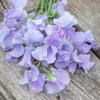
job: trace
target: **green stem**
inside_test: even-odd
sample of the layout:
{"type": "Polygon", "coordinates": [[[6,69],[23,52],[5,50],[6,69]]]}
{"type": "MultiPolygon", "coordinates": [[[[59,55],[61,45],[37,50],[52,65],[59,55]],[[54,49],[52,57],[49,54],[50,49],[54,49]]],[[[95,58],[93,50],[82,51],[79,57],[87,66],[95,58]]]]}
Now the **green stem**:
{"type": "Polygon", "coordinates": [[[38,46],[36,44],[34,45],[31,46],[33,47],[38,46]]]}
{"type": "Polygon", "coordinates": [[[27,18],[26,20],[20,23],[19,26],[19,27],[23,24],[27,22],[27,18]]]}
{"type": "Polygon", "coordinates": [[[18,27],[16,26],[12,27],[16,29],[14,30],[17,31],[18,27]]]}
{"type": "Polygon", "coordinates": [[[49,25],[50,21],[49,17],[47,20],[46,18],[47,27],[49,25]]]}
{"type": "Polygon", "coordinates": [[[40,5],[41,1],[42,0],[39,0],[39,2],[35,9],[35,13],[36,13],[40,5]]]}
{"type": "Polygon", "coordinates": [[[53,5],[56,1],[57,0],[53,0],[53,5]]]}
{"type": "Polygon", "coordinates": [[[53,0],[50,0],[49,6],[48,9],[47,14],[48,16],[51,10],[52,2],[52,1],[53,0]]]}
{"type": "Polygon", "coordinates": [[[47,9],[49,6],[49,0],[45,0],[47,1],[47,9]]]}
{"type": "MultiPolygon", "coordinates": [[[[44,4],[44,0],[39,0],[39,2],[35,9],[35,12],[36,14],[32,17],[30,18],[33,19],[38,15],[42,13],[44,4]],[[40,5],[41,2],[41,8],[39,12],[38,13],[36,13],[39,7],[40,5]]],[[[51,10],[52,4],[53,3],[57,2],[56,1],[56,0],[51,1],[53,0],[45,0],[45,12],[47,12],[47,17],[49,15],[51,10]]],[[[23,24],[27,22],[27,18],[26,20],[20,23],[19,26],[19,27],[23,24]]],[[[48,26],[49,23],[50,22],[46,20],[48,26]]],[[[18,29],[17,27],[16,30],[18,29]]]]}
{"type": "Polygon", "coordinates": [[[54,74],[47,71],[43,64],[43,61],[41,61],[41,65],[42,65],[44,71],[46,72],[47,76],[48,79],[52,80],[52,77],[56,77],[56,75],[54,75],[54,74]]]}
{"type": "Polygon", "coordinates": [[[48,4],[47,0],[45,0],[45,12],[47,12],[47,2],[48,4]]]}
{"type": "Polygon", "coordinates": [[[36,67],[39,68],[41,62],[40,61],[36,67]]]}
{"type": "Polygon", "coordinates": [[[42,64],[43,69],[47,74],[48,72],[44,66],[43,63],[43,61],[41,61],[41,66],[42,64]]]}
{"type": "Polygon", "coordinates": [[[44,0],[42,0],[41,6],[41,10],[32,17],[31,19],[34,19],[37,15],[41,14],[43,10],[44,0]]]}

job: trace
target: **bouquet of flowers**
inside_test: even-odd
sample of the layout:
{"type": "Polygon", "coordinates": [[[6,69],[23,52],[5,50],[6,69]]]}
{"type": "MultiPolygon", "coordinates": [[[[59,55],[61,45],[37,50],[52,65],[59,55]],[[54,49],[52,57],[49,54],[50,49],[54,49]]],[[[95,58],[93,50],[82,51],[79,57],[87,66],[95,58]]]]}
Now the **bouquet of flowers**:
{"type": "Polygon", "coordinates": [[[6,53],[6,55],[5,60],[11,62],[18,62],[18,65],[26,68],[24,75],[20,82],[21,85],[28,84],[30,88],[30,89],[34,91],[34,93],[38,93],[42,91],[43,91],[44,87],[50,95],[51,94],[57,93],[64,89],[66,85],[68,85],[70,81],[70,78],[69,73],[70,73],[74,74],[76,70],[77,67],[82,68],[86,74],[92,67],[93,67],[94,63],[90,61],[90,56],[91,55],[87,54],[91,49],[95,51],[99,48],[98,47],[94,41],[93,35],[92,35],[90,29],[86,32],[78,31],[76,33],[74,25],[77,25],[77,20],[67,11],[65,11],[65,6],[68,2],[65,0],[60,1],[52,0],[39,0],[39,2],[36,7],[34,12],[28,13],[23,9],[27,3],[27,0],[9,0],[12,6],[11,9],[8,9],[4,10],[4,18],[3,22],[0,23],[0,45],[6,53]],[[34,64],[34,63],[33,59],[37,61],[37,64],[34,64]],[[40,13],[44,12],[44,14],[40,13]]]}

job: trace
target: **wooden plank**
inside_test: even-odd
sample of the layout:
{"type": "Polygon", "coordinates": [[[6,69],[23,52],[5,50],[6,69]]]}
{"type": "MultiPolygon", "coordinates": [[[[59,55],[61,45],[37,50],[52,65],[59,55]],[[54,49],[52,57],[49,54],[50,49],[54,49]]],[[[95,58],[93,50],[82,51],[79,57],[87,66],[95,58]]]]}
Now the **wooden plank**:
{"type": "Polygon", "coordinates": [[[2,5],[1,6],[1,1],[0,4],[0,21],[4,20],[3,19],[3,11],[4,9],[2,5]]]}
{"type": "Polygon", "coordinates": [[[0,21],[4,20],[3,19],[3,10],[9,8],[10,7],[10,3],[9,5],[8,0],[0,0],[0,21]]]}
{"type": "MultiPolygon", "coordinates": [[[[27,85],[23,86],[21,86],[18,84],[20,80],[23,76],[24,72],[25,69],[18,66],[14,63],[9,63],[5,61],[4,60],[5,54],[0,47],[0,100],[99,100],[100,98],[100,61],[91,51],[92,58],[92,62],[93,60],[96,64],[95,65],[87,75],[84,74],[82,70],[76,70],[78,71],[74,74],[76,75],[71,75],[71,80],[70,85],[65,88],[61,93],[54,95],[48,95],[45,91],[39,94],[33,94],[33,92],[29,90],[28,86],[27,85]]],[[[84,0],[69,0],[69,2],[68,7],[72,7],[67,9],[71,12],[71,13],[75,15],[79,22],[79,26],[84,30],[86,30],[94,26],[94,23],[93,26],[86,21],[88,20],[85,20],[86,16],[85,18],[80,15],[81,11],[80,10],[78,7],[81,7],[80,3],[81,2],[85,1],[88,3],[89,3],[88,1],[84,0]],[[85,21],[88,23],[86,23],[87,27],[83,26],[85,25],[85,21]],[[79,14],[75,13],[76,12],[80,12],[79,14]],[[75,5],[75,1],[76,3],[78,5],[75,5]],[[83,19],[80,18],[80,16],[83,18],[83,19]],[[79,4],[80,6],[78,6],[79,4]],[[82,20],[82,24],[81,23],[82,20]],[[84,25],[83,23],[84,21],[84,25]]],[[[29,4],[31,5],[26,7],[26,8],[28,12],[32,11],[33,10],[32,6],[35,5],[35,1],[33,5],[32,0],[27,4],[31,3],[29,4]]],[[[86,4],[84,8],[83,11],[86,7],[87,8],[88,4],[87,4],[86,4]]],[[[91,3],[93,3],[97,2],[97,0],[93,1],[95,1],[91,3]]],[[[91,17],[93,16],[91,15],[90,15],[91,17]]],[[[38,0],[33,0],[36,1],[38,0]]],[[[88,0],[91,1],[93,0],[88,0]]],[[[89,16],[88,14],[87,16],[89,16]]],[[[97,27],[96,25],[95,27],[97,27]]],[[[97,43],[99,43],[98,41],[97,43]]],[[[96,36],[95,37],[96,39],[96,36]]]]}
{"type": "Polygon", "coordinates": [[[27,12],[31,12],[34,11],[35,8],[39,0],[28,0],[28,4],[25,8],[25,9],[27,12]]]}
{"type": "MultiPolygon", "coordinates": [[[[68,0],[68,6],[67,4],[66,8],[69,12],[75,16],[78,21],[78,25],[85,31],[87,31],[89,29],[91,30],[95,38],[96,43],[99,45],[99,48],[100,46],[100,0],[68,0]]],[[[100,48],[99,49],[96,53],[96,54],[100,59],[100,48]]]]}

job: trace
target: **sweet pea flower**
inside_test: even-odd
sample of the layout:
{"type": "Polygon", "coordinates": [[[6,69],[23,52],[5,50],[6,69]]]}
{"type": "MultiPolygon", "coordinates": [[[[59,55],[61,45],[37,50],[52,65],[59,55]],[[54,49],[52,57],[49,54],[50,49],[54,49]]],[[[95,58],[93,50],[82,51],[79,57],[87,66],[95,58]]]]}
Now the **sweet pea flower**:
{"type": "Polygon", "coordinates": [[[83,44],[85,40],[85,35],[82,31],[78,32],[75,32],[75,28],[71,27],[72,28],[69,28],[67,32],[68,34],[68,36],[72,44],[75,46],[83,44]]]}
{"type": "Polygon", "coordinates": [[[16,45],[12,51],[11,52],[7,52],[6,55],[5,60],[11,62],[15,61],[16,62],[20,56],[21,57],[24,53],[24,47],[21,45],[16,45]],[[15,60],[12,59],[17,59],[15,60]]]}
{"type": "Polygon", "coordinates": [[[95,42],[92,42],[92,49],[93,51],[97,51],[99,48],[98,44],[97,46],[95,42]]]}
{"type": "Polygon", "coordinates": [[[32,51],[34,50],[34,43],[37,42],[41,42],[43,38],[43,36],[40,31],[35,29],[34,27],[33,31],[30,27],[29,31],[27,28],[27,31],[23,34],[20,33],[22,32],[26,30],[26,26],[25,28],[24,26],[25,29],[22,29],[22,31],[21,30],[17,32],[14,36],[12,40],[12,42],[15,48],[14,48],[11,52],[8,52],[6,58],[5,57],[6,60],[11,62],[15,60],[12,60],[12,58],[14,58],[18,59],[19,57],[23,56],[22,60],[19,62],[19,65],[23,67],[30,67],[32,65],[31,60],[32,57],[31,52],[32,51]],[[18,51],[19,51],[19,55],[16,56],[16,55],[18,51]],[[21,48],[18,47],[22,46],[21,47],[21,48]],[[15,49],[18,48],[20,49],[18,50],[19,49],[15,49]]]}
{"type": "Polygon", "coordinates": [[[85,42],[87,42],[92,43],[94,40],[94,38],[90,30],[89,30],[85,32],[85,42]]]}
{"type": "Polygon", "coordinates": [[[14,18],[18,18],[18,19],[24,16],[24,17],[28,15],[27,14],[23,9],[26,5],[27,4],[27,0],[9,0],[9,3],[13,4],[12,5],[12,9],[9,9],[5,10],[5,14],[8,19],[14,18]]]}
{"type": "Polygon", "coordinates": [[[32,67],[31,65],[31,71],[26,70],[24,74],[24,76],[20,81],[20,85],[29,84],[30,89],[34,91],[34,93],[38,93],[42,91],[43,91],[43,87],[45,82],[45,76],[47,76],[43,73],[39,74],[39,72],[37,68],[35,68],[37,67],[33,65],[32,67]]]}
{"type": "Polygon", "coordinates": [[[52,46],[49,47],[48,45],[46,45],[38,47],[33,51],[31,53],[33,57],[34,58],[40,61],[46,61],[48,65],[49,64],[54,63],[56,59],[56,55],[57,51],[56,47],[52,46]]]}
{"type": "Polygon", "coordinates": [[[6,51],[13,48],[12,39],[15,33],[14,29],[15,30],[16,29],[12,28],[10,29],[9,27],[4,24],[6,23],[1,23],[2,26],[0,26],[1,27],[3,28],[0,28],[0,45],[4,50],[5,51],[6,51]]]}
{"type": "Polygon", "coordinates": [[[70,66],[69,64],[69,67],[68,67],[71,73],[73,74],[75,71],[78,63],[79,67],[79,68],[83,68],[85,72],[85,73],[89,73],[87,72],[93,67],[94,63],[90,61],[90,55],[88,54],[81,54],[77,55],[77,51],[76,49],[73,53],[73,57],[74,63],[73,62],[70,66]],[[76,64],[75,65],[75,63],[76,63],[76,64]],[[70,69],[70,67],[71,67],[71,68],[70,69]]]}
{"type": "Polygon", "coordinates": [[[71,55],[73,52],[73,46],[69,43],[67,41],[67,43],[63,45],[61,50],[58,51],[57,58],[55,63],[55,67],[58,68],[64,68],[68,66],[70,64],[71,60],[71,55]]]}
{"type": "Polygon", "coordinates": [[[67,42],[66,41],[66,34],[64,29],[59,27],[55,25],[48,25],[45,29],[45,31],[47,35],[48,36],[44,38],[44,42],[49,45],[53,45],[54,46],[58,49],[62,47],[63,43],[67,42]]]}
{"type": "Polygon", "coordinates": [[[42,73],[37,77],[39,78],[35,81],[31,81],[29,85],[30,89],[33,90],[34,93],[38,93],[42,91],[43,91],[44,87],[43,89],[45,81],[45,76],[47,76],[43,73],[42,73]]]}
{"type": "Polygon", "coordinates": [[[85,33],[81,31],[79,32],[75,32],[75,29],[73,28],[69,28],[67,32],[68,33],[68,37],[69,37],[72,44],[73,44],[74,48],[78,50],[78,52],[86,54],[87,53],[91,50],[92,46],[92,44],[88,44],[88,43],[92,43],[94,40],[94,39],[91,33],[90,32],[90,31],[85,32],[85,33]],[[88,39],[88,36],[90,36],[90,39],[88,39]]]}
{"type": "Polygon", "coordinates": [[[51,69],[53,74],[57,76],[51,79],[53,80],[48,80],[48,81],[45,86],[46,89],[49,94],[54,94],[59,92],[65,88],[65,86],[69,84],[70,80],[69,73],[68,75],[67,71],[64,70],[59,68],[60,69],[55,69],[53,68],[51,69]]]}
{"type": "Polygon", "coordinates": [[[26,47],[27,48],[24,48],[23,58],[22,59],[19,63],[18,65],[23,67],[27,67],[27,68],[31,66],[32,64],[31,59],[32,57],[31,52],[33,49],[34,48],[30,48],[26,47]]]}
{"type": "Polygon", "coordinates": [[[47,35],[43,40],[44,45],[40,47],[37,47],[33,52],[32,50],[32,54],[33,58],[38,59],[36,60],[42,61],[42,60],[47,62],[48,64],[53,63],[55,62],[56,58],[57,51],[63,44],[64,41],[65,43],[66,37],[65,31],[61,28],[57,27],[59,26],[54,26],[48,25],[46,29],[45,27],[46,36],[47,35]]]}
{"type": "Polygon", "coordinates": [[[1,34],[0,39],[1,40],[0,43],[1,46],[5,51],[13,48],[12,41],[12,39],[14,35],[16,32],[15,33],[16,28],[23,18],[25,18],[26,15],[27,17],[27,13],[21,9],[23,9],[23,8],[27,3],[27,1],[26,0],[22,1],[24,0],[9,0],[9,1],[12,5],[13,6],[12,9],[8,9],[4,10],[4,19],[1,25],[0,26],[2,25],[3,27],[0,31],[0,36],[1,34]]]}
{"type": "Polygon", "coordinates": [[[64,14],[65,10],[64,8],[65,6],[63,2],[58,1],[52,5],[52,9],[53,11],[57,11],[57,13],[61,16],[64,14]]]}
{"type": "Polygon", "coordinates": [[[77,24],[77,20],[73,17],[75,16],[73,16],[68,12],[65,11],[63,15],[53,20],[53,23],[58,26],[63,28],[67,29],[71,27],[72,27],[72,26],[77,24]]]}
{"type": "Polygon", "coordinates": [[[12,4],[12,8],[18,9],[22,9],[26,6],[27,2],[27,0],[9,0],[9,4],[10,2],[12,4]]]}

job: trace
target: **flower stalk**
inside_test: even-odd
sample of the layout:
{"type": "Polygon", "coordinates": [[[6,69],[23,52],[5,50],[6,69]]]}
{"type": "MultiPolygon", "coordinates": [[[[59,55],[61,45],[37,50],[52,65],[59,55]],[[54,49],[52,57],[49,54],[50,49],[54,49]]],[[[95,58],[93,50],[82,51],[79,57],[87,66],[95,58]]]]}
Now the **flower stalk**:
{"type": "Polygon", "coordinates": [[[54,75],[54,74],[47,71],[43,64],[43,61],[41,61],[41,64],[43,69],[47,75],[47,78],[51,80],[52,80],[52,77],[56,77],[56,75],[54,75]]]}

